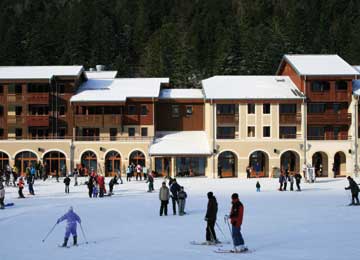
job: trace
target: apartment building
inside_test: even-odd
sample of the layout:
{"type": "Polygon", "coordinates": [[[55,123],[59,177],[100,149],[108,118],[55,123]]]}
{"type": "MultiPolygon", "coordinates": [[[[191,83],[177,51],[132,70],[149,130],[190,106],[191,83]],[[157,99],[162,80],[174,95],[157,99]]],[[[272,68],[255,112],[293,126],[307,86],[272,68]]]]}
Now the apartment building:
{"type": "Polygon", "coordinates": [[[69,171],[75,167],[92,168],[108,176],[114,175],[118,169],[124,174],[126,166],[133,162],[154,170],[158,175],[223,177],[242,178],[247,177],[246,168],[251,167],[250,177],[276,177],[281,169],[287,169],[291,172],[300,172],[304,163],[314,166],[319,177],[337,177],[355,173],[358,167],[358,132],[360,73],[337,55],[285,55],[275,76],[216,76],[203,80],[200,89],[172,89],[168,78],[116,78],[117,71],[103,71],[100,66],[96,71],[87,71],[81,66],[0,67],[0,168],[15,164],[23,174],[26,167],[40,161],[47,164],[51,173],[69,171]]]}

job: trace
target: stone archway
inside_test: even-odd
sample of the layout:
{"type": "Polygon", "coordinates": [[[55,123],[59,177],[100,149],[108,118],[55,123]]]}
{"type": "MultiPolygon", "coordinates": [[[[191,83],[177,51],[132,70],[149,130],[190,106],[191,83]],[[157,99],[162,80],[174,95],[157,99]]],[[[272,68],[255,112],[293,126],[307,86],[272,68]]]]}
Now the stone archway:
{"type": "Polygon", "coordinates": [[[300,171],[300,158],[299,154],[293,151],[290,150],[283,153],[282,154],[280,158],[280,169],[287,170],[291,173],[299,173],[300,171]]]}
{"type": "Polygon", "coordinates": [[[269,177],[269,157],[265,152],[261,151],[255,151],[249,155],[249,164],[252,169],[251,176],[252,177],[269,177]]]}
{"type": "Polygon", "coordinates": [[[217,165],[218,172],[218,176],[221,178],[226,178],[237,177],[236,164],[237,166],[237,157],[233,152],[229,151],[223,151],[225,152],[221,152],[218,157],[218,167],[217,165]]]}
{"type": "Polygon", "coordinates": [[[312,159],[312,165],[315,169],[316,178],[317,177],[328,177],[329,170],[328,167],[328,157],[326,153],[321,151],[313,154],[312,159]]]}

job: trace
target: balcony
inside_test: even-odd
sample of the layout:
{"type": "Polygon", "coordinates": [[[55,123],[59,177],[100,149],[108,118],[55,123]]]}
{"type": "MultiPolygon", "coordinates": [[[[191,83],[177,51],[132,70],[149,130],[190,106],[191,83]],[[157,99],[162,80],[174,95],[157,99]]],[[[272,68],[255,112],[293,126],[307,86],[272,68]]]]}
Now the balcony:
{"type": "Polygon", "coordinates": [[[280,120],[279,118],[280,124],[283,124],[288,125],[286,124],[293,125],[300,125],[301,123],[301,113],[281,113],[280,116],[280,120]]]}
{"type": "Polygon", "coordinates": [[[96,127],[115,126],[121,126],[122,124],[122,115],[75,115],[74,117],[75,121],[75,125],[79,127],[96,127]]]}
{"type": "Polygon", "coordinates": [[[49,104],[49,93],[28,93],[26,97],[27,102],[30,104],[49,104]]]}
{"type": "Polygon", "coordinates": [[[336,135],[332,132],[328,132],[323,135],[317,136],[308,136],[307,139],[310,140],[349,140],[351,139],[351,135],[350,137],[347,132],[339,133],[336,135]]]}
{"type": "Polygon", "coordinates": [[[217,117],[217,124],[237,124],[238,122],[239,117],[238,114],[218,114],[217,117]]]}
{"type": "Polygon", "coordinates": [[[49,116],[47,115],[29,115],[31,116],[26,116],[26,123],[28,126],[39,127],[48,127],[49,125],[49,116]]]}
{"type": "Polygon", "coordinates": [[[323,113],[308,113],[307,118],[307,124],[310,125],[350,125],[351,123],[351,114],[349,113],[332,113],[327,112],[323,113]]]}
{"type": "Polygon", "coordinates": [[[311,89],[309,88],[306,93],[307,98],[311,100],[312,101],[333,102],[347,102],[351,101],[351,92],[343,91],[336,91],[336,90],[332,88],[328,91],[320,92],[311,91],[311,89]]]}

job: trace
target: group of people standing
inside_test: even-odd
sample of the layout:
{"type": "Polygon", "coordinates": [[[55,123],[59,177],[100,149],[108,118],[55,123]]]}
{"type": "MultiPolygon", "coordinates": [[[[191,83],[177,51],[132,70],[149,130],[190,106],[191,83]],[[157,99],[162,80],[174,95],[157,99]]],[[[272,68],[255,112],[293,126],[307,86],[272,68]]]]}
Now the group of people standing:
{"type": "Polygon", "coordinates": [[[168,205],[171,197],[172,203],[173,215],[176,215],[176,209],[178,206],[179,215],[182,216],[186,214],[185,209],[185,205],[187,197],[187,193],[184,191],[184,187],[179,185],[177,182],[177,180],[170,177],[169,180],[169,187],[167,187],[166,182],[162,182],[162,185],[159,192],[159,199],[161,203],[160,206],[160,216],[164,215],[167,216],[168,214],[168,205]]]}
{"type": "Polygon", "coordinates": [[[286,191],[288,182],[289,182],[290,186],[290,191],[294,191],[294,183],[296,183],[296,185],[297,191],[301,191],[301,189],[300,185],[302,177],[301,174],[292,172],[290,173],[288,169],[284,170],[282,168],[279,178],[279,182],[280,184],[279,191],[286,191]]]}
{"type": "Polygon", "coordinates": [[[134,175],[136,176],[136,180],[142,180],[142,176],[144,179],[145,180],[147,180],[148,170],[146,166],[141,166],[140,164],[134,165],[136,164],[132,163],[126,168],[126,174],[127,180],[129,183],[134,175]]]}

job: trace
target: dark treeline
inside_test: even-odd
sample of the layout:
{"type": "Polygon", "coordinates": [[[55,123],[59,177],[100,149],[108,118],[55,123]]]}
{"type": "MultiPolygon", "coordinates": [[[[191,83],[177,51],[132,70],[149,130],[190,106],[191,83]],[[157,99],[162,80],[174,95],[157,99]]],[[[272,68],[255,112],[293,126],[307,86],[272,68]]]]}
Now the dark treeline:
{"type": "Polygon", "coordinates": [[[352,64],[360,64],[360,0],[160,0],[0,0],[0,65],[33,65],[82,64],[88,68],[98,64],[104,64],[110,69],[118,69],[119,77],[152,76],[170,76],[176,86],[187,86],[195,83],[200,79],[218,74],[274,74],[281,58],[284,53],[337,53],[352,64]]]}

